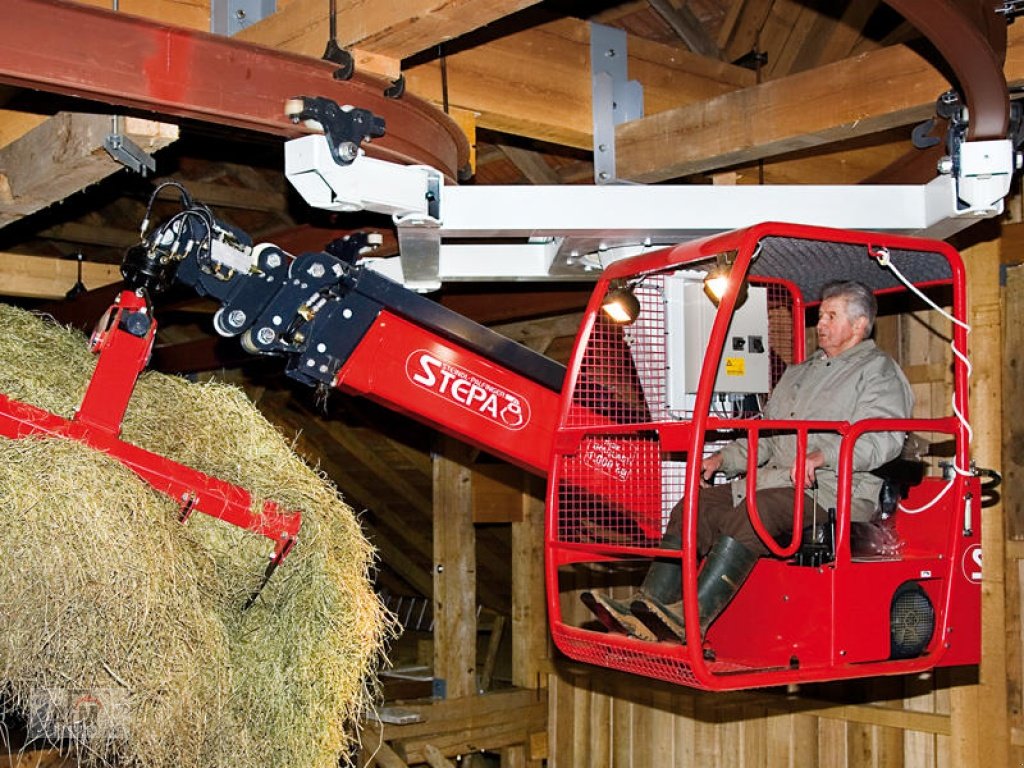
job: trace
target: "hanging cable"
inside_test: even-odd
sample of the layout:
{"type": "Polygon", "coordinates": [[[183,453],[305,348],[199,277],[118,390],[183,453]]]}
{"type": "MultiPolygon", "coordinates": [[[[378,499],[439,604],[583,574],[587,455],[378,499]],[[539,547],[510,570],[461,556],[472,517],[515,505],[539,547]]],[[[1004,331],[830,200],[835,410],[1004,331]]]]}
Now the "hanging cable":
{"type": "Polygon", "coordinates": [[[449,112],[448,74],[447,71],[447,58],[444,52],[443,45],[438,44],[438,52],[440,59],[441,85],[442,87],[442,102],[443,110],[447,115],[449,112]]]}
{"type": "MultiPolygon", "coordinates": [[[[928,306],[955,325],[963,329],[968,335],[971,331],[970,325],[949,313],[927,296],[902,273],[892,261],[889,249],[883,246],[878,248],[868,245],[868,253],[883,267],[891,271],[898,280],[928,306]]],[[[930,501],[921,507],[912,509],[899,505],[899,510],[908,514],[916,514],[926,511],[940,501],[953,485],[957,475],[968,477],[973,476],[974,472],[958,466],[955,460],[949,465],[954,474],[944,488],[930,501]]],[[[955,392],[951,398],[951,406],[954,414],[966,432],[968,445],[973,441],[973,431],[967,418],[957,406],[955,392]]],[[[972,366],[964,351],[960,350],[956,347],[955,338],[950,338],[950,348],[954,356],[964,364],[967,378],[971,376],[972,366]]]]}

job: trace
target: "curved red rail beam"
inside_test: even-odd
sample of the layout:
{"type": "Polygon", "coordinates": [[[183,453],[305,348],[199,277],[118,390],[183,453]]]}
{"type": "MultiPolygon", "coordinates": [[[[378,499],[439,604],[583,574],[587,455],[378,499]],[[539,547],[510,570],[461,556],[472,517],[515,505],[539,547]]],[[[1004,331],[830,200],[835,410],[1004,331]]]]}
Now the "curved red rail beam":
{"type": "Polygon", "coordinates": [[[431,165],[454,181],[469,161],[468,141],[453,120],[427,102],[410,94],[394,100],[384,96],[385,82],[358,73],[346,82],[332,79],[335,65],[308,57],[296,55],[203,32],[174,27],[140,17],[54,0],[4,0],[0,39],[0,83],[57,93],[173,116],[291,137],[305,132],[284,116],[285,101],[296,96],[320,96],[369,110],[385,119],[387,135],[364,146],[369,155],[393,161],[431,165]]]}

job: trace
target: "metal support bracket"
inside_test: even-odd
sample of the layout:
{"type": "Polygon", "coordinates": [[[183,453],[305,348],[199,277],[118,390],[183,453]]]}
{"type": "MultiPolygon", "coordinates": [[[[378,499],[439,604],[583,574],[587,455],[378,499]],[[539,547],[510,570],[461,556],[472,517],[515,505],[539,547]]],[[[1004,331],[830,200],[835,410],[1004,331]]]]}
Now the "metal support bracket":
{"type": "Polygon", "coordinates": [[[627,37],[625,31],[598,24],[590,23],[592,89],[593,145],[595,184],[607,184],[616,182],[615,125],[643,117],[643,88],[638,81],[629,81],[627,75],[627,37]]]}
{"type": "Polygon", "coordinates": [[[122,118],[114,115],[113,119],[112,132],[104,140],[104,148],[113,159],[143,177],[156,170],[156,163],[155,158],[122,133],[122,118]]]}
{"type": "Polygon", "coordinates": [[[400,218],[395,216],[399,246],[399,256],[405,287],[421,293],[437,290],[441,287],[440,271],[441,225],[440,221],[434,217],[414,214],[400,218]]]}
{"type": "Polygon", "coordinates": [[[211,0],[210,9],[211,29],[212,33],[228,36],[232,36],[255,23],[276,12],[276,0],[211,0]]]}

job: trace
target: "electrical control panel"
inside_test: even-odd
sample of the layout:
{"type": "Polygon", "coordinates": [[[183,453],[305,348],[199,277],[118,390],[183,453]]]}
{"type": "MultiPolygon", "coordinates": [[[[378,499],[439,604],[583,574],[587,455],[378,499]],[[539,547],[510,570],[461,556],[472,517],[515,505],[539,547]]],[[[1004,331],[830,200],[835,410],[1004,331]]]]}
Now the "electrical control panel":
{"type": "MultiPolygon", "coordinates": [[[[674,411],[687,411],[691,409],[717,308],[704,291],[702,280],[688,273],[679,273],[666,279],[664,289],[666,332],[666,392],[668,409],[674,411]]],[[[770,370],[768,340],[767,290],[763,287],[749,286],[744,304],[735,312],[727,335],[718,370],[714,390],[719,393],[751,394],[768,393],[770,389],[770,370]]]]}

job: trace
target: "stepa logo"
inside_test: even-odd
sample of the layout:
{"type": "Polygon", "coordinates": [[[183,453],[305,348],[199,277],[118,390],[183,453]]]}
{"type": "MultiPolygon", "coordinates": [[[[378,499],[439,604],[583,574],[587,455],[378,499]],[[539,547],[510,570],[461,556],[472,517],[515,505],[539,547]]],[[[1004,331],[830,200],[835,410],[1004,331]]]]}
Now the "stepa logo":
{"type": "Polygon", "coordinates": [[[510,430],[519,430],[526,426],[531,418],[529,403],[522,397],[510,392],[470,371],[451,363],[441,360],[425,350],[418,350],[410,355],[406,364],[406,372],[412,382],[435,394],[510,430]]]}

